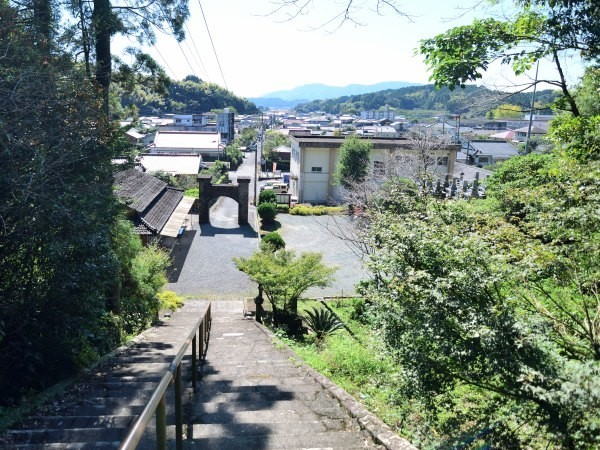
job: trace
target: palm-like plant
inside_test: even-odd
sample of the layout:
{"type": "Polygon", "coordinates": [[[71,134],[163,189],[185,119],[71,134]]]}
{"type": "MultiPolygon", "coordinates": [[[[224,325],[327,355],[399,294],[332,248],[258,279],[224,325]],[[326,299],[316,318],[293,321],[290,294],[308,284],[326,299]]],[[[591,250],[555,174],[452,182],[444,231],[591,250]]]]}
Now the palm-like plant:
{"type": "Polygon", "coordinates": [[[305,320],[308,327],[315,335],[317,345],[320,346],[324,338],[332,334],[339,329],[344,327],[344,325],[331,310],[313,307],[312,311],[307,309],[306,314],[303,318],[305,320]]]}

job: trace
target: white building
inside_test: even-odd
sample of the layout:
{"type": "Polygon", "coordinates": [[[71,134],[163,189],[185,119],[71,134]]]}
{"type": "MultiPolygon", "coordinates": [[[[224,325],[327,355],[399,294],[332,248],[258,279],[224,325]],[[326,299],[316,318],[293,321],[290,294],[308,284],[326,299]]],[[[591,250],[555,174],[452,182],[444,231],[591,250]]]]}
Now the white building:
{"type": "Polygon", "coordinates": [[[219,132],[213,132],[175,131],[160,131],[156,133],[154,143],[148,147],[148,152],[154,154],[191,154],[200,155],[205,159],[216,159],[221,155],[224,150],[224,146],[221,142],[219,132]]]}
{"type": "MultiPolygon", "coordinates": [[[[334,176],[339,158],[339,150],[345,138],[336,136],[317,136],[297,135],[291,134],[290,191],[298,198],[298,202],[324,203],[342,201],[341,188],[334,183],[334,176]]],[[[399,150],[409,154],[415,151],[408,139],[370,138],[372,145],[371,160],[372,168],[375,172],[385,170],[385,166],[391,154],[399,150]]],[[[436,159],[437,163],[434,171],[441,176],[454,173],[454,164],[459,147],[458,145],[450,145],[433,151],[431,157],[436,159]]]]}

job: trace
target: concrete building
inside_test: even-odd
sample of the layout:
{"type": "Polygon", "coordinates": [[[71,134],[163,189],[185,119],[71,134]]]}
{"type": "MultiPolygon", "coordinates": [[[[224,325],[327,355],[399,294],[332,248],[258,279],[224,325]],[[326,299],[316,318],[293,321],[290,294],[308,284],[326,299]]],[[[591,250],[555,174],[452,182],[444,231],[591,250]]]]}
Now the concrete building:
{"type": "Polygon", "coordinates": [[[209,160],[213,160],[222,154],[224,146],[221,142],[220,137],[220,133],[216,132],[174,131],[160,131],[156,133],[154,143],[148,147],[148,152],[152,154],[192,154],[199,155],[204,159],[209,160]]]}
{"type": "MultiPolygon", "coordinates": [[[[290,192],[298,198],[298,202],[323,203],[342,201],[341,188],[334,184],[334,176],[339,158],[339,149],[346,138],[335,136],[313,136],[291,133],[290,192]]],[[[371,138],[372,147],[371,158],[371,169],[375,172],[385,170],[385,165],[392,155],[398,151],[409,155],[416,152],[408,139],[388,138],[371,138]]],[[[438,161],[433,171],[441,177],[454,172],[454,164],[459,145],[449,145],[441,149],[432,151],[431,157],[438,161]]]]}
{"type": "Polygon", "coordinates": [[[232,142],[234,138],[235,134],[235,126],[234,113],[229,111],[229,108],[225,108],[223,112],[218,114],[217,119],[217,129],[220,134],[221,141],[226,144],[232,142]]]}
{"type": "Polygon", "coordinates": [[[361,111],[360,116],[361,119],[373,119],[377,120],[384,119],[389,119],[390,121],[394,121],[398,112],[394,109],[390,109],[387,104],[383,110],[365,110],[361,111]]]}

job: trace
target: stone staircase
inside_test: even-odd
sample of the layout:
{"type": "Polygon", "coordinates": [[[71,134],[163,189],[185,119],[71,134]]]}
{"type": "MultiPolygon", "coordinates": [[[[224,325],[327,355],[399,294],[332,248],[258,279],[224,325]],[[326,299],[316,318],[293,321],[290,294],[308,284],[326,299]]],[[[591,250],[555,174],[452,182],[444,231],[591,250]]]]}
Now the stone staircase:
{"type": "MultiPolygon", "coordinates": [[[[242,302],[222,302],[212,302],[212,327],[205,360],[199,367],[200,376],[196,389],[192,389],[190,379],[191,355],[186,356],[182,366],[188,370],[184,375],[184,449],[222,450],[239,449],[275,450],[280,449],[415,449],[410,444],[393,433],[349,397],[339,396],[332,382],[295,362],[290,351],[276,348],[268,331],[252,320],[244,319],[242,302]]],[[[128,429],[142,410],[180,346],[177,339],[188,334],[191,322],[198,318],[206,303],[191,301],[164,326],[150,330],[135,345],[114,357],[110,363],[65,394],[57,405],[52,405],[8,433],[0,443],[1,449],[101,449],[118,448],[128,429]]],[[[173,389],[169,387],[167,401],[167,426],[168,448],[175,448],[175,437],[173,389]]],[[[156,449],[154,422],[150,424],[137,448],[156,449]]]]}
{"type": "MultiPolygon", "coordinates": [[[[138,416],[142,411],[197,320],[207,307],[209,302],[189,301],[182,309],[162,324],[146,331],[129,346],[119,350],[110,360],[98,367],[96,371],[69,387],[61,397],[44,406],[34,415],[25,420],[0,440],[0,449],[84,449],[117,448],[138,416]]],[[[168,435],[175,436],[173,419],[174,399],[173,388],[167,390],[168,435]]],[[[146,432],[139,448],[155,448],[155,431],[152,426],[146,432]]],[[[188,371],[186,379],[190,380],[191,349],[184,358],[183,369],[188,371]]]]}

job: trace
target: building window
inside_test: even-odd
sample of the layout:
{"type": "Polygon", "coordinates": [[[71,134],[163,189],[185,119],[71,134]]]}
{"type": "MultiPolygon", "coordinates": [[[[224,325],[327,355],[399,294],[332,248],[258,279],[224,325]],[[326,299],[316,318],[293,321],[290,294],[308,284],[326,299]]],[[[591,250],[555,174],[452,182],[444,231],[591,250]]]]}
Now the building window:
{"type": "Polygon", "coordinates": [[[322,167],[312,167],[311,171],[314,172],[322,172],[322,167]]]}
{"type": "Polygon", "coordinates": [[[446,156],[444,157],[438,157],[437,161],[437,165],[442,166],[448,166],[448,157],[446,156]]]}
{"type": "Polygon", "coordinates": [[[373,162],[374,166],[374,175],[377,176],[383,176],[385,173],[385,162],[383,161],[375,161],[373,162]]]}
{"type": "Polygon", "coordinates": [[[479,157],[478,161],[479,161],[480,164],[488,164],[489,162],[489,157],[479,157]]]}

